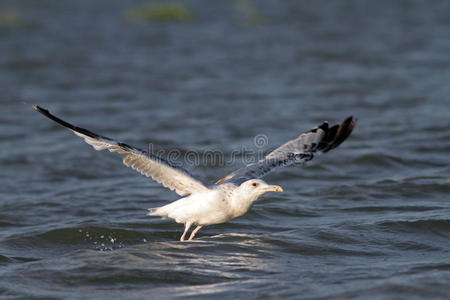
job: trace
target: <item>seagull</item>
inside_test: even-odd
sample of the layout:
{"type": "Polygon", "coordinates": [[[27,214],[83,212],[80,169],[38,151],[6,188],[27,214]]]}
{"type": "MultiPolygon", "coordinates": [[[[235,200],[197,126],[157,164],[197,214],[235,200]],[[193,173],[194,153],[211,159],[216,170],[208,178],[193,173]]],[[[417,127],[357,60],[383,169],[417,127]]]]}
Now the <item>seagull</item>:
{"type": "Polygon", "coordinates": [[[167,205],[149,209],[148,216],[156,216],[173,219],[177,223],[184,224],[184,231],[179,241],[184,241],[191,226],[196,226],[189,236],[189,241],[193,240],[198,231],[204,226],[223,223],[245,215],[260,196],[268,192],[280,192],[284,190],[278,185],[271,185],[260,179],[269,173],[282,167],[311,160],[316,154],[325,153],[339,146],[351,133],[358,120],[352,116],[348,117],[339,125],[330,126],[326,121],[319,126],[312,129],[285,143],[268,154],[262,159],[239,169],[218,180],[213,184],[209,184],[193,177],[188,171],[157,155],[73,125],[57,117],[44,108],[34,105],[33,109],[70,130],[77,135],[81,137],[96,150],[108,150],[122,155],[124,164],[149,177],[171,190],[175,191],[181,198],[167,205]]]}

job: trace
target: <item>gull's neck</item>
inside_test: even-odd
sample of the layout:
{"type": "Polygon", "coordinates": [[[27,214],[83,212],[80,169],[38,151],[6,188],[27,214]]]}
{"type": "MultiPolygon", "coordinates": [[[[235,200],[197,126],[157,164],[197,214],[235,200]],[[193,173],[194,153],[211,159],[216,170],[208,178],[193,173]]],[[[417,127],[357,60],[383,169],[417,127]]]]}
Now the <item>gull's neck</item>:
{"type": "Polygon", "coordinates": [[[238,187],[233,193],[230,200],[230,205],[233,211],[233,214],[237,216],[235,217],[241,216],[248,212],[252,206],[254,202],[258,199],[260,195],[258,194],[249,193],[241,191],[238,187]]]}

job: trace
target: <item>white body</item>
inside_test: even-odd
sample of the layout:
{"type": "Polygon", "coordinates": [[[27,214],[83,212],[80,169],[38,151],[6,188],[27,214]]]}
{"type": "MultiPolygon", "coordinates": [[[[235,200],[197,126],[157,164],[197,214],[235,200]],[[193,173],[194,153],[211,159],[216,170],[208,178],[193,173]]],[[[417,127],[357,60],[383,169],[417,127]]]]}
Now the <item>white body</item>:
{"type": "Polygon", "coordinates": [[[198,193],[182,198],[167,205],[158,208],[150,209],[149,216],[159,216],[173,219],[178,223],[186,224],[187,223],[192,223],[192,225],[202,226],[223,223],[243,215],[249,211],[252,205],[259,195],[251,192],[243,191],[240,194],[237,186],[231,183],[227,183],[219,186],[206,192],[198,193]]]}

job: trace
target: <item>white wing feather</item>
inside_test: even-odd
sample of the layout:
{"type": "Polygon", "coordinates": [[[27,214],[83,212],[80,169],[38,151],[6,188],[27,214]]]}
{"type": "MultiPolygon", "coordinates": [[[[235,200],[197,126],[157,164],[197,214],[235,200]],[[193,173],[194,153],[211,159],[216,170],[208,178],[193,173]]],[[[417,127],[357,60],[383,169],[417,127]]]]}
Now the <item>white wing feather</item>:
{"type": "Polygon", "coordinates": [[[73,125],[53,115],[49,111],[37,106],[33,106],[34,109],[49,118],[72,131],[77,135],[83,138],[85,142],[92,146],[96,150],[107,150],[124,155],[123,159],[123,163],[144,175],[153,179],[167,188],[174,191],[180,195],[185,196],[190,194],[209,190],[205,184],[194,178],[184,169],[177,167],[160,157],[148,152],[114,140],[94,133],[90,131],[73,125]]]}

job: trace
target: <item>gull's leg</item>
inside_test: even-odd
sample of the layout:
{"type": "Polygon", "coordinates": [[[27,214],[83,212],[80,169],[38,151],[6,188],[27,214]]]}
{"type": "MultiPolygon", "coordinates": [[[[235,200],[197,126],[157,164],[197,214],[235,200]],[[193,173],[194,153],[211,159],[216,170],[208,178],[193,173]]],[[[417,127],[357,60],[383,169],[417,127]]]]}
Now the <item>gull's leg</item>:
{"type": "Polygon", "coordinates": [[[186,234],[192,224],[193,223],[188,222],[185,224],[185,228],[183,233],[180,239],[180,241],[184,241],[185,239],[186,234]]]}
{"type": "Polygon", "coordinates": [[[193,239],[198,231],[203,227],[201,226],[197,226],[192,232],[189,238],[189,240],[193,240],[193,239]]]}

